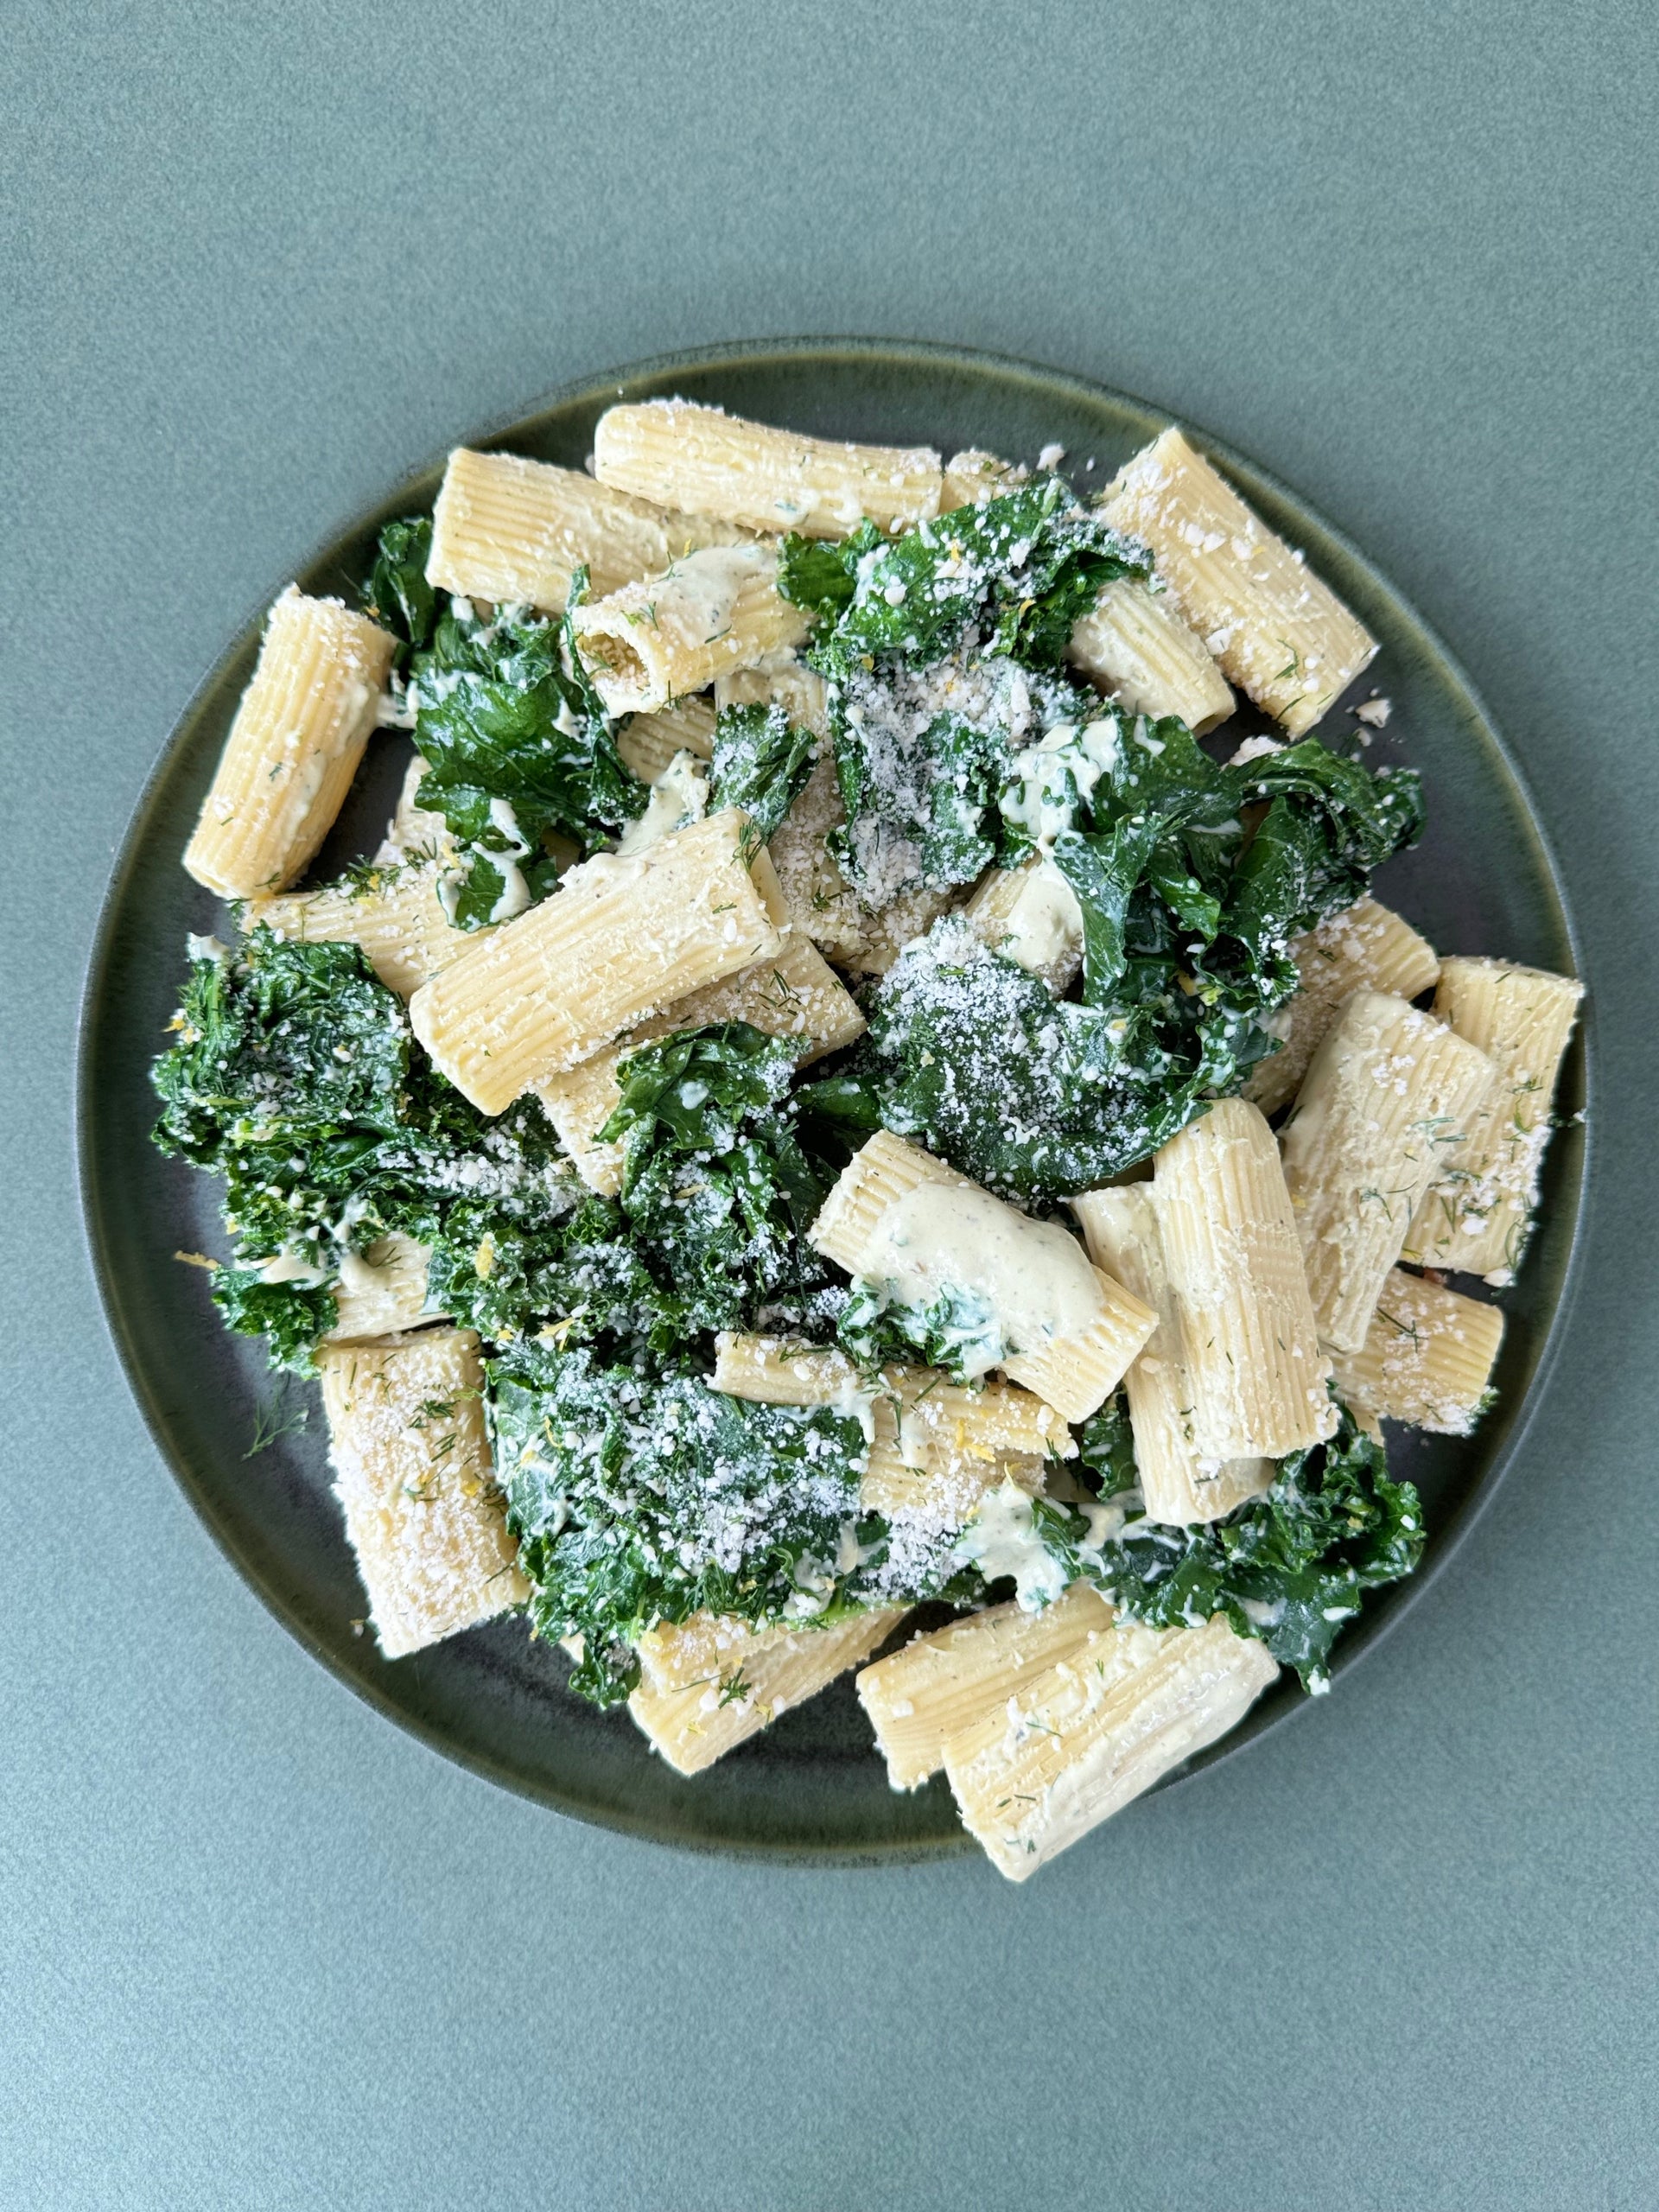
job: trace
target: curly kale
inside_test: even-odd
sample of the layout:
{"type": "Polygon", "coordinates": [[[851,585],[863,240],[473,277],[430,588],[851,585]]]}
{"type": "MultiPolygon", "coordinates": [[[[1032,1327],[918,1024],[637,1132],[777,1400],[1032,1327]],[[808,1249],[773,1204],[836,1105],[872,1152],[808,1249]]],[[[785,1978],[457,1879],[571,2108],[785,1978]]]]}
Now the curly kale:
{"type": "Polygon", "coordinates": [[[970,881],[998,855],[995,800],[1018,747],[1098,710],[1097,702],[1058,673],[1072,626],[1108,580],[1149,572],[1149,556],[1079,504],[1062,480],[1051,476],[889,538],[868,524],[835,549],[785,541],[779,587],[818,618],[807,658],[829,680],[831,731],[848,826],[836,836],[836,855],[865,903],[880,907],[918,882],[939,887],[970,881]]]}
{"type": "Polygon", "coordinates": [[[422,649],[430,634],[436,610],[436,593],[426,573],[431,547],[432,526],[430,518],[420,517],[392,521],[384,527],[378,538],[375,560],[360,594],[366,614],[400,639],[396,661],[403,667],[410,651],[422,649]]]}
{"type": "Polygon", "coordinates": [[[830,1408],[758,1405],[713,1390],[705,1376],[690,1372],[649,1373],[528,1339],[512,1345],[493,1363],[491,1414],[512,1524],[533,1591],[530,1612],[537,1632],[550,1639],[579,1634],[584,1645],[574,1686],[601,1706],[626,1698],[639,1676],[633,1646],[647,1628],[707,1610],[754,1623],[834,1618],[849,1568],[858,1562],[859,1471],[865,1446],[859,1421],[830,1408]]]}
{"type": "Polygon", "coordinates": [[[1068,1581],[1081,1576],[1096,1585],[1126,1615],[1157,1628],[1197,1624],[1222,1611],[1240,1636],[1258,1638],[1314,1693],[1328,1687],[1328,1654],[1344,1624],[1358,1614],[1364,1592],[1408,1577],[1421,1560],[1425,1535],[1421,1503],[1414,1485],[1389,1478],[1383,1448],[1361,1430],[1345,1407],[1332,1438],[1280,1461],[1273,1487],[1220,1522],[1182,1529],[1122,1516],[1111,1501],[1138,1504],[1126,1415],[1118,1400],[1084,1434],[1081,1454],[1101,1484],[1102,1507],[1090,1513],[1042,1500],[1033,1507],[1033,1531],[1068,1581]]]}
{"type": "Polygon", "coordinates": [[[721,709],[717,717],[713,744],[710,800],[712,810],[736,805],[747,812],[762,842],[772,839],[810,774],[817,743],[811,731],[791,721],[782,704],[755,703],[721,709]]]}
{"type": "Polygon", "coordinates": [[[1009,858],[1045,842],[1078,902],[1084,958],[1082,1003],[1056,1001],[1042,982],[985,947],[961,918],[947,917],[898,961],[873,995],[868,1034],[844,1070],[810,1090],[813,1110],[916,1137],[964,1172],[1005,1194],[1041,1202],[1091,1186],[1147,1157],[1215,1096],[1236,1090],[1251,1065],[1277,1046],[1267,1020],[1298,988],[1290,939],[1362,894],[1377,862],[1416,838],[1423,818],[1417,778],[1407,771],[1370,772],[1310,740],[1231,768],[1212,763],[1181,722],[1104,715],[1058,746],[1020,754],[999,799],[1009,858]]]}
{"type": "Polygon", "coordinates": [[[551,888],[558,870],[549,839],[567,839],[585,855],[643,811],[647,792],[620,760],[609,722],[584,676],[569,671],[565,623],[519,608],[504,609],[486,622],[466,601],[452,602],[438,620],[429,647],[414,658],[410,679],[416,702],[415,742],[428,766],[416,793],[419,805],[437,812],[469,856],[455,911],[457,923],[474,928],[494,917],[518,868],[532,899],[551,888]]]}

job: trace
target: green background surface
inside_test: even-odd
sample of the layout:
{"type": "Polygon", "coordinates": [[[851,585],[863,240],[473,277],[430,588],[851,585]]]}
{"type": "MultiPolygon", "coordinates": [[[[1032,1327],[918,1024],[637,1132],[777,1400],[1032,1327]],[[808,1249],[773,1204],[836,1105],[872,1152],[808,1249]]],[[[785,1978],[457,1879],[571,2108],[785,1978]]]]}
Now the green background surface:
{"type": "Polygon", "coordinates": [[[1659,2201],[1654,1450],[1656,760],[1652,22],[1635,5],[872,6],[324,6],[13,10],[1,108],[0,485],[4,784],[4,1488],[0,1492],[0,2205],[26,2207],[961,2208],[1646,2208],[1659,2201]],[[1598,1065],[1589,1246],[1560,1364],[1522,1454],[1485,1520],[1409,1621],[1320,1707],[1194,1783],[1141,1805],[1017,1892],[974,1861],[838,1874],[688,1858],[564,1822],[442,1763],[353,1700],[291,1642],[213,1549],[144,1434],[104,1332],[77,1223],[70,1114],[76,1001],[104,879],[143,781],[200,675],[324,532],[461,433],[604,365],[721,340],[843,331],[955,340],[1031,356],[1138,391],[1256,455],[1358,540],[1462,657],[1534,784],[1582,933],[1598,1065]]]}

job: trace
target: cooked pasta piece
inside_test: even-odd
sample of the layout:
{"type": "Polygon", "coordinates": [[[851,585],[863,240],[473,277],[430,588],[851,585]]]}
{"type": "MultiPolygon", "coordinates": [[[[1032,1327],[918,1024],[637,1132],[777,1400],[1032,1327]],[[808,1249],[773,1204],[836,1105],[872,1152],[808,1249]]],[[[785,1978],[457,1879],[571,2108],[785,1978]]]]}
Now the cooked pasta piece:
{"type": "Polygon", "coordinates": [[[384,1655],[404,1656],[523,1602],[529,1594],[494,1479],[482,1408],[483,1376],[475,1332],[441,1329],[374,1343],[324,1344],[316,1353],[339,1498],[370,1604],[370,1617],[384,1655]]]}
{"type": "Polygon", "coordinates": [[[762,1402],[832,1406],[863,1419],[870,1441],[868,1461],[861,1485],[861,1504],[868,1511],[925,1513],[944,1525],[965,1525],[987,1493],[1009,1478],[1029,1491],[1038,1488],[1046,1458],[1075,1456],[1076,1447],[1065,1424],[1050,1406],[1016,1386],[1000,1382],[973,1389],[952,1383],[936,1369],[892,1366],[868,1382],[842,1353],[785,1338],[724,1332],[718,1338],[714,1387],[730,1395],[762,1402]]]}
{"type": "Polygon", "coordinates": [[[1179,1313],[1169,1279],[1151,1185],[1138,1184],[1103,1189],[1073,1198],[1071,1205],[1083,1226],[1091,1259],[1157,1313],[1157,1326],[1127,1374],[1125,1387],[1147,1519],[1184,1526],[1218,1519],[1272,1485],[1274,1464],[1262,1456],[1220,1459],[1200,1453],[1193,1439],[1193,1390],[1188,1373],[1179,1313]]]}
{"type": "Polygon", "coordinates": [[[809,1234],[810,1242],[849,1273],[880,1284],[890,1299],[907,1306],[926,1306],[952,1292],[982,1304],[1009,1353],[994,1363],[1074,1422],[1087,1419],[1109,1395],[1154,1327],[1156,1316],[1115,1281],[1090,1265],[1080,1244],[1063,1227],[1031,1220],[921,1150],[884,1130],[871,1137],[843,1171],[809,1234]]]}
{"type": "Polygon", "coordinates": [[[984,450],[969,448],[953,454],[944,466],[939,512],[943,514],[969,505],[981,505],[1028,480],[1029,471],[984,450]]]}
{"type": "Polygon", "coordinates": [[[714,697],[716,711],[746,705],[778,703],[783,707],[791,723],[809,730],[822,745],[830,736],[828,687],[824,679],[792,652],[777,656],[760,664],[721,676],[715,683],[714,697]]]}
{"type": "Polygon", "coordinates": [[[1278,1675],[1278,1665],[1261,1642],[1236,1636],[1223,1615],[1198,1627],[1155,1630],[1128,1621],[1096,1632],[1082,1648],[1022,1681],[1003,1703],[953,1732],[943,1748],[945,1771],[966,1826],[1004,1876],[1020,1882],[1195,1753],[1231,1729],[1278,1675]]]}
{"type": "Polygon", "coordinates": [[[634,715],[619,728],[616,740],[618,751],[626,767],[642,782],[654,785],[680,753],[686,751],[706,761],[712,759],[715,708],[712,697],[702,695],[679,700],[658,713],[634,715]]]}
{"type": "Polygon", "coordinates": [[[1368,897],[1292,940],[1289,947],[1301,980],[1298,993],[1273,1020],[1284,1039],[1280,1050],[1252,1069],[1243,1094],[1271,1116],[1294,1096],[1314,1052],[1332,1024],[1343,1002],[1357,988],[1365,988],[1413,1000],[1438,980],[1441,964],[1433,949],[1407,921],[1368,897]]]}
{"type": "Polygon", "coordinates": [[[617,1070],[621,1059],[654,1038],[716,1022],[743,1021],[773,1036],[798,1038],[803,1064],[850,1043],[865,1028],[864,1018],[857,1005],[810,942],[786,930],[777,953],[734,976],[691,994],[577,1065],[531,1086],[585,1182],[601,1195],[614,1196],[621,1190],[624,1142],[602,1143],[597,1135],[620,1101],[617,1070]]]}
{"type": "Polygon", "coordinates": [[[691,552],[662,572],[579,607],[570,620],[577,650],[608,713],[657,713],[683,694],[702,691],[722,674],[747,667],[804,641],[808,620],[776,588],[777,555],[769,546],[747,543],[691,552]]]}
{"type": "Polygon", "coordinates": [[[337,1308],[336,1324],[328,1333],[328,1341],[354,1341],[385,1337],[417,1327],[423,1322],[441,1317],[427,1303],[430,1249],[404,1232],[391,1231],[362,1251],[345,1254],[334,1294],[337,1308]]]}
{"type": "Polygon", "coordinates": [[[782,950],[783,905],[765,851],[753,849],[747,816],[729,808],[673,834],[632,858],[602,855],[569,872],[555,894],[501,928],[419,988],[410,1001],[410,1027],[435,1064],[484,1113],[499,1113],[531,1084],[574,1065],[626,1030],[690,994],[782,950]]]}
{"type": "Polygon", "coordinates": [[[1461,1037],[1489,1056],[1498,1072],[1491,1093],[1472,1118],[1467,1143],[1446,1156],[1435,1182],[1413,1217],[1404,1249],[1408,1256],[1429,1265],[1479,1274],[1498,1286],[1512,1280],[1536,1205],[1542,1155],[1550,1135],[1552,1100],[1584,988],[1576,980],[1496,960],[1453,957],[1444,963],[1433,1011],[1461,1037]]]}
{"type": "Polygon", "coordinates": [[[226,898],[243,899],[283,888],[302,874],[334,822],[376,723],[378,703],[391,670],[396,642],[388,633],[336,601],[309,598],[290,585],[270,609],[254,675],[242,697],[195,830],[184,855],[184,867],[199,883],[226,898]]]}
{"type": "MultiPolygon", "coordinates": [[[[903,1607],[857,1614],[827,1628],[776,1627],[735,1637],[712,1632],[703,1640],[708,1673],[677,1688],[658,1688],[651,1681],[645,1649],[654,1637],[665,1644],[685,1630],[653,1630],[641,1643],[642,1681],[629,1699],[629,1710],[655,1751],[683,1776],[700,1772],[782,1714],[810,1699],[874,1649],[901,1620],[903,1607]]],[[[658,1666],[677,1675],[699,1661],[664,1649],[658,1666]]]]}
{"type": "Polygon", "coordinates": [[[1113,1625],[1113,1608],[1089,1586],[1080,1581],[1036,1615],[1012,1602],[991,1607],[912,1638],[905,1646],[862,1670],[857,1678],[856,1691],[870,1720],[894,1790],[914,1790],[943,1766],[946,1743],[987,1713],[1002,1711],[1020,1686],[1058,1662],[1072,1656],[1113,1625]]]}
{"type": "Polygon", "coordinates": [[[866,518],[888,529],[938,514],[943,474],[938,454],[928,448],[864,446],[818,438],[731,416],[719,410],[672,398],[613,407],[601,416],[595,430],[594,467],[600,480],[648,499],[721,516],[750,530],[835,539],[847,536],[866,518]]]}
{"type": "Polygon", "coordinates": [[[1495,1077],[1488,1055],[1397,996],[1362,989],[1352,995],[1312,1060],[1281,1141],[1284,1168],[1321,1338],[1334,1351],[1355,1352],[1363,1345],[1384,1279],[1400,1258],[1414,1212],[1444,1161],[1463,1145],[1495,1077]]]}
{"type": "Polygon", "coordinates": [[[1376,654],[1376,643],[1330,589],[1307,569],[1301,556],[1270,531],[1209,463],[1172,427],[1128,463],[1103,497],[1103,510],[1113,526],[1148,543],[1176,604],[1228,677],[1297,738],[1313,727],[1376,654]]]}
{"type": "Polygon", "coordinates": [[[1081,907],[1065,874],[1051,858],[1039,855],[1014,869],[991,869],[982,880],[963,910],[977,934],[988,947],[1041,978],[1058,996],[1063,994],[1081,969],[1083,959],[1083,918],[1081,907]]]}
{"type": "Polygon", "coordinates": [[[1296,1226],[1274,1138],[1259,1110],[1239,1098],[1217,1101],[1157,1153],[1152,1194],[1185,1359],[1193,1446],[1201,1458],[1224,1462],[1263,1458],[1275,1459],[1328,1437],[1338,1425],[1296,1226]]]}
{"type": "Polygon", "coordinates": [[[269,926],[280,937],[294,942],[353,942],[361,947],[379,980],[407,1000],[421,984],[478,943],[481,932],[467,932],[453,925],[441,901],[442,869],[431,862],[380,868],[347,885],[330,885],[311,892],[251,900],[244,917],[244,927],[269,926]]]}
{"type": "Polygon", "coordinates": [[[1491,1400],[1491,1379],[1505,1325],[1501,1310],[1400,1268],[1387,1276],[1362,1348],[1336,1361],[1337,1386],[1344,1402],[1356,1410],[1443,1433],[1469,1435],[1491,1400]]]}
{"type": "Polygon", "coordinates": [[[1092,609],[1072,628],[1067,658],[1128,711],[1154,716],[1177,716],[1200,735],[1224,721],[1234,710],[1233,694],[1207,647],[1189,625],[1170,592],[1156,591],[1140,578],[1125,576],[1104,585],[1092,609]]]}
{"type": "Polygon", "coordinates": [[[524,603],[551,613],[564,609],[574,570],[586,564],[593,594],[601,596],[665,569],[671,562],[698,548],[738,542],[743,534],[719,518],[668,511],[578,472],[515,455],[459,448],[451,454],[435,505],[427,575],[430,582],[454,594],[493,603],[524,603]]]}

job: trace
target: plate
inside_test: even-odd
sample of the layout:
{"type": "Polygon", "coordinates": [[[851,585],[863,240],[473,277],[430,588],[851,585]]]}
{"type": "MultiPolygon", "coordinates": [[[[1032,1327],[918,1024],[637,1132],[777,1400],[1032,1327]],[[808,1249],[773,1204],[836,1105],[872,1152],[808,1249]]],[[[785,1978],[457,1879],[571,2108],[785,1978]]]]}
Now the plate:
{"type": "MultiPolygon", "coordinates": [[[[260,1346],[220,1329],[202,1270],[176,1263],[177,1250],[223,1251],[213,1182],[152,1149],[149,1068],[181,994],[187,931],[212,930],[219,909],[179,864],[260,641],[263,605],[186,710],[137,806],[104,906],[84,1001],[79,1095],[82,1198],[92,1251],[115,1343],[153,1436],[202,1520],[240,1573],[308,1651],[377,1708],[446,1757],[570,1815],[691,1848],[836,1863],[909,1860],[969,1849],[942,1777],[910,1796],[891,1792],[849,1681],[791,1713],[696,1779],[680,1779],[651,1754],[626,1713],[599,1713],[564,1688],[567,1662],[512,1619],[486,1625],[402,1662],[385,1662],[361,1623],[365,1605],[330,1489],[315,1387],[270,1377],[260,1346]]],[[[1575,973],[1573,931],[1544,836],[1520,776],[1465,677],[1418,616],[1343,537],[1260,468],[1186,425],[1257,510],[1307,556],[1382,644],[1361,690],[1382,689],[1395,709],[1371,755],[1421,768],[1430,810],[1425,842],[1379,873],[1377,889],[1446,952],[1488,953],[1575,973]]],[[[988,448],[1029,461],[1056,442],[1078,488],[1095,490],[1172,418],[1134,397],[1028,364],[950,349],[866,340],[725,348],[652,361],[555,394],[532,414],[467,442],[582,467],[599,416],[613,402],[676,392],[747,416],[836,437],[988,448]]],[[[1585,1176],[1586,1051],[1575,1043],[1557,1109],[1566,1123],[1548,1153],[1542,1226],[1511,1294],[1494,1411],[1471,1440],[1395,1433],[1389,1458],[1421,1488],[1428,1534],[1424,1564],[1412,1580],[1376,1594],[1334,1653],[1334,1689],[1440,1570],[1502,1477],[1542,1387],[1567,1300],[1585,1176]]],[[[385,520],[430,505],[442,470],[435,463],[346,530],[298,574],[305,591],[350,595],[385,520]]],[[[390,812],[408,741],[382,738],[318,868],[373,845],[390,812]]],[[[1193,1758],[1171,1782],[1230,1755],[1308,1703],[1287,1675],[1230,1737],[1193,1758]]],[[[1323,732],[1351,727],[1338,710],[1323,732]]]]}

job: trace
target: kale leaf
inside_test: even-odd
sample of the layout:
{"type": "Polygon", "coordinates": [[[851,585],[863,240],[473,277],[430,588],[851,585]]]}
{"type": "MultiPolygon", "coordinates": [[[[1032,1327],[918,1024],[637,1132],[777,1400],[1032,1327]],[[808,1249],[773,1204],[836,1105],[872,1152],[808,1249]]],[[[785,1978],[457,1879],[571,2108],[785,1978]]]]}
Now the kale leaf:
{"type": "Polygon", "coordinates": [[[1298,988],[1289,940],[1363,893],[1373,867],[1417,836],[1423,818],[1418,779],[1408,771],[1370,772],[1308,740],[1231,769],[1211,762],[1181,722],[1103,715],[1082,724],[1059,744],[1017,755],[999,798],[1007,859],[1044,840],[1078,901],[1084,955],[1083,1002],[1056,1001],[1040,981],[983,946],[961,918],[947,917],[891,968],[872,998],[868,1034],[837,1077],[808,1090],[811,1110],[915,1136],[956,1166],[1004,1194],[1042,1201],[1089,1187],[1147,1157],[1214,1097],[1236,1090],[1252,1065],[1277,1046],[1267,1020],[1298,988]]]}
{"type": "MultiPolygon", "coordinates": [[[[1222,1521],[1183,1529],[1131,1518],[1098,1543],[1091,1541],[1092,1516],[1043,1500],[1034,1507],[1035,1529],[1069,1580],[1082,1575],[1099,1586],[1125,1614],[1155,1627],[1195,1625],[1222,1611],[1239,1635],[1258,1638],[1313,1692],[1328,1687],[1328,1654],[1345,1623],[1358,1614],[1364,1592],[1408,1577],[1421,1560],[1425,1535],[1421,1503],[1414,1485],[1389,1478],[1383,1448],[1363,1432],[1344,1407],[1334,1437],[1281,1461],[1273,1487],[1222,1521]]],[[[1101,1479],[1103,1502],[1129,1490],[1120,1433],[1128,1424],[1120,1408],[1083,1440],[1082,1457],[1101,1479]]]]}
{"type": "Polygon", "coordinates": [[[435,1248],[428,1281],[445,1311],[491,1331],[575,1305],[593,1224],[577,1232],[575,1179],[537,1104],[525,1099],[493,1121],[486,1120],[417,1051],[401,1002],[375,976],[353,944],[289,944],[260,926],[233,957],[200,958],[193,964],[174,1046],[157,1060],[153,1078],[164,1106],[155,1135],[162,1149],[224,1177],[226,1223],[239,1247],[236,1267],[219,1271],[214,1294],[232,1327],[269,1335],[278,1363],[304,1367],[306,1341],[333,1323],[333,1279],[344,1249],[363,1249],[388,1230],[403,1230],[435,1248]],[[259,1264],[284,1255],[300,1262],[319,1282],[264,1283],[259,1264]],[[564,1267],[555,1303],[536,1306],[543,1276],[556,1260],[564,1267]],[[499,1274],[489,1262],[497,1249],[505,1255],[499,1274]]]}
{"type": "Polygon", "coordinates": [[[856,1562],[859,1471],[866,1446],[859,1422],[830,1408],[753,1404],[714,1390],[702,1375],[645,1373],[528,1339],[511,1346],[492,1366],[492,1418],[512,1523],[532,1587],[531,1613],[537,1632],[550,1639],[578,1633],[585,1644],[573,1686],[602,1706],[625,1699],[639,1676],[632,1645],[658,1620],[679,1622],[704,1609],[752,1622],[823,1618],[835,1607],[848,1567],[856,1562]]]}
{"type": "Polygon", "coordinates": [[[365,610],[372,620],[400,639],[396,663],[403,666],[411,649],[418,651],[429,638],[435,613],[436,594],[426,575],[432,539],[431,518],[420,516],[391,522],[382,529],[369,577],[361,592],[365,610]]]}
{"type": "Polygon", "coordinates": [[[757,702],[723,709],[715,719],[709,804],[712,811],[736,805],[748,813],[763,843],[774,836],[810,774],[817,743],[810,729],[791,722],[781,704],[757,702]]]}
{"type": "Polygon", "coordinates": [[[989,1302],[979,1294],[950,1285],[932,1302],[918,1306],[890,1301],[877,1286],[855,1279],[848,1303],[836,1322],[836,1341],[867,1376],[878,1374],[888,1363],[923,1364],[941,1369],[959,1384],[973,1382],[1008,1356],[1010,1348],[989,1302]]]}
{"type": "Polygon", "coordinates": [[[504,610],[488,622],[451,605],[439,620],[429,649],[415,658],[411,676],[416,699],[415,746],[429,765],[417,792],[417,804],[442,814],[450,832],[473,856],[456,908],[456,920],[471,927],[490,918],[509,881],[508,868],[519,863],[532,898],[550,889],[556,872],[547,846],[550,837],[569,838],[585,855],[644,810],[647,791],[622,764],[610,725],[585,678],[567,671],[563,623],[519,609],[504,610]]]}

